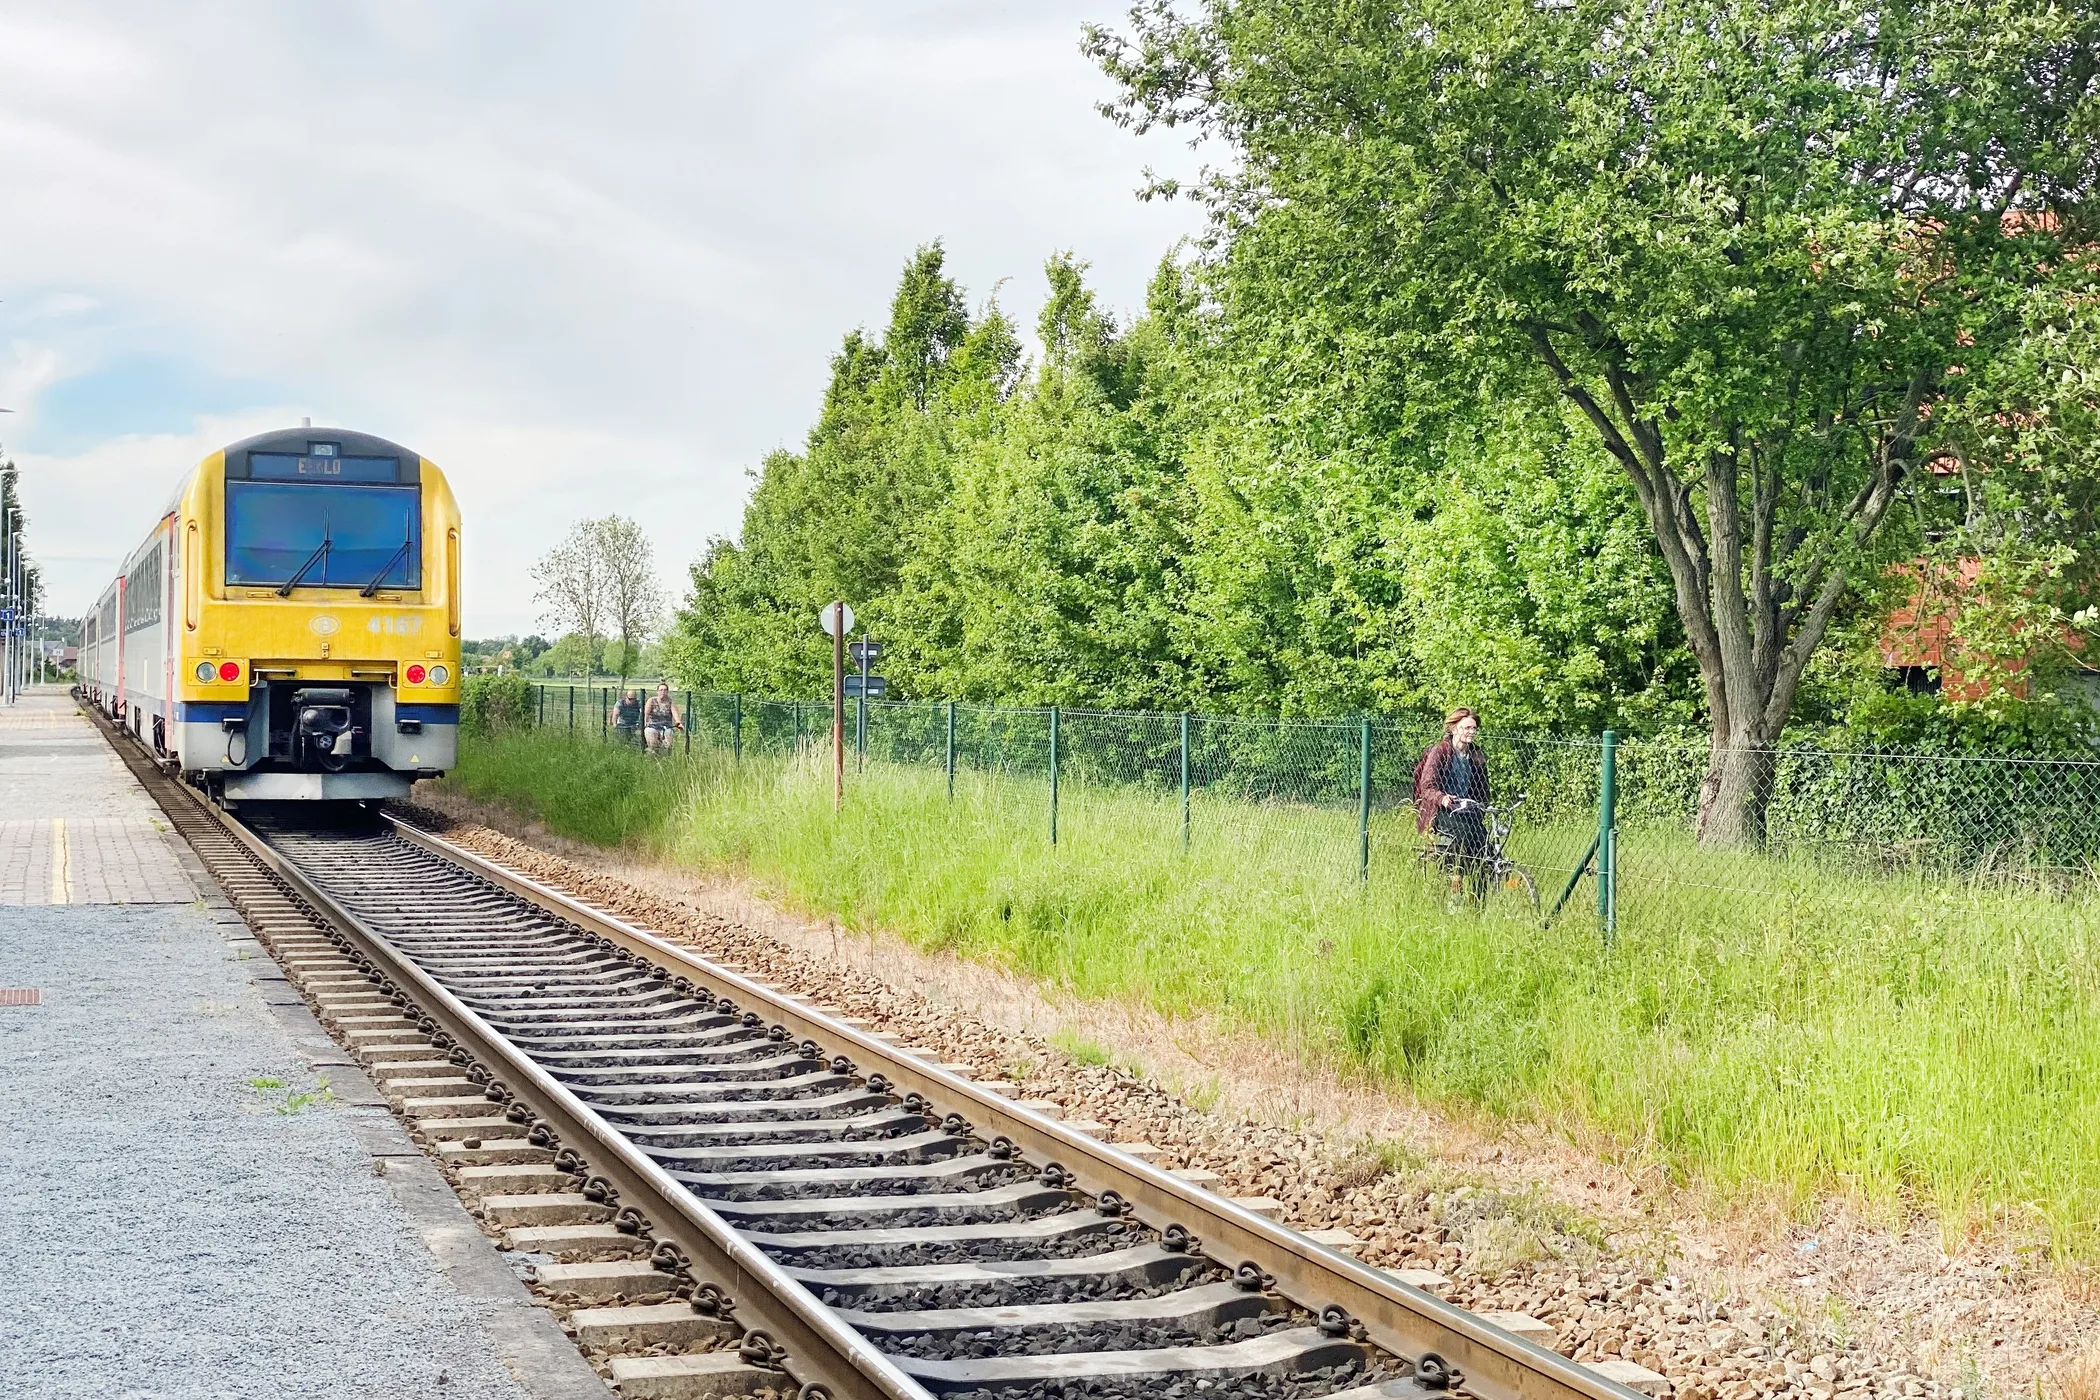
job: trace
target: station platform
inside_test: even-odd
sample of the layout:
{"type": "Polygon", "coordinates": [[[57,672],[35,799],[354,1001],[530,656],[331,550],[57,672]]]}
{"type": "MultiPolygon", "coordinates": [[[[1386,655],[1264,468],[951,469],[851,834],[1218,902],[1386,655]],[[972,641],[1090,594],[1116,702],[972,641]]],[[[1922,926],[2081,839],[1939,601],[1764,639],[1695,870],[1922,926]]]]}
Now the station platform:
{"type": "Polygon", "coordinates": [[[328,1036],[104,739],[63,692],[47,689],[0,708],[0,1239],[7,1240],[7,1308],[0,1309],[0,1396],[121,1396],[168,1400],[210,1397],[456,1397],[460,1400],[606,1400],[610,1393],[386,1108],[376,1088],[328,1036]]]}
{"type": "Polygon", "coordinates": [[[159,904],[192,902],[199,894],[182,870],[164,818],[128,774],[118,756],[62,690],[35,687],[11,705],[0,704],[0,905],[55,904],[159,904]]]}

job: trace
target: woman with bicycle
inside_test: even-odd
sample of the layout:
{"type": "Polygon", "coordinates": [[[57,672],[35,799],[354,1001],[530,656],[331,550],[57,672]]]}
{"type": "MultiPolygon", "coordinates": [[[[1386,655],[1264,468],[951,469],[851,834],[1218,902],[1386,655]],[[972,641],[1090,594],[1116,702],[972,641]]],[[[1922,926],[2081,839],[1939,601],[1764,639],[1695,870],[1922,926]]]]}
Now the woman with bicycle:
{"type": "Polygon", "coordinates": [[[1453,897],[1461,896],[1467,885],[1482,886],[1488,849],[1487,810],[1493,800],[1486,756],[1475,741],[1480,724],[1475,711],[1461,706],[1450,711],[1444,723],[1444,737],[1424,751],[1415,769],[1414,798],[1418,816],[1418,831],[1424,834],[1434,831],[1444,849],[1453,897]]]}
{"type": "Polygon", "coordinates": [[[667,682],[662,682],[643,707],[644,738],[646,749],[651,753],[666,754],[670,751],[674,731],[683,731],[685,727],[678,713],[678,709],[667,682]]]}

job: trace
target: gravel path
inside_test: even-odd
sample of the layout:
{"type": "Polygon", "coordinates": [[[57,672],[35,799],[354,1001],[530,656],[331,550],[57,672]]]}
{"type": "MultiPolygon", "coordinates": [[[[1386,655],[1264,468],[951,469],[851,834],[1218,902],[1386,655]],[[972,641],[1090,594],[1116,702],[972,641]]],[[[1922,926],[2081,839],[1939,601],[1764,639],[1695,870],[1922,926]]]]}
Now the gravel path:
{"type": "Polygon", "coordinates": [[[6,1306],[0,1308],[0,1394],[12,1397],[309,1397],[313,1400],[444,1395],[464,1400],[521,1400],[527,1394],[499,1362],[482,1307],[456,1294],[352,1133],[349,1115],[378,1111],[290,1097],[317,1087],[289,1035],[271,1018],[240,961],[196,906],[0,908],[0,985],[42,987],[42,1007],[0,1010],[0,1240],[6,1240],[6,1306]]]}

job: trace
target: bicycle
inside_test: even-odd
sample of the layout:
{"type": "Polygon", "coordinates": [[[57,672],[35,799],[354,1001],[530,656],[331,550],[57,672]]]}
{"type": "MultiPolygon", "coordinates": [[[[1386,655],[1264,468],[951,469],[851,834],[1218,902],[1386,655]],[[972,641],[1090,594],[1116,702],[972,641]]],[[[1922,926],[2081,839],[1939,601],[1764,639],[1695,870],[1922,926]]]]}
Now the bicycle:
{"type": "Polygon", "coordinates": [[[1486,806],[1471,799],[1460,799],[1450,810],[1457,812],[1476,810],[1484,815],[1484,852],[1475,858],[1458,854],[1454,837],[1433,829],[1430,844],[1421,849],[1421,862],[1451,881],[1454,900],[1461,895],[1469,896],[1475,905],[1483,905],[1490,894],[1497,892],[1522,902],[1535,916],[1540,906],[1536,880],[1524,866],[1508,858],[1505,845],[1513,827],[1510,818],[1523,805],[1526,796],[1521,795],[1507,807],[1486,806]]]}

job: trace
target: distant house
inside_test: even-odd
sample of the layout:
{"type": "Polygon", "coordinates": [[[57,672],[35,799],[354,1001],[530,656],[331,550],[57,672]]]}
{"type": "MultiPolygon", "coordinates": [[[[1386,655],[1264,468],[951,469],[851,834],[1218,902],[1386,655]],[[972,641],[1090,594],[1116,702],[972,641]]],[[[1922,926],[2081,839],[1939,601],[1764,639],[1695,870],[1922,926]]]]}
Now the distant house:
{"type": "MultiPolygon", "coordinates": [[[[1959,667],[1960,639],[1954,634],[1955,622],[1964,599],[1975,590],[1983,568],[1980,559],[1964,558],[1949,566],[1919,559],[1897,569],[1915,580],[1909,598],[1890,612],[1877,639],[1883,663],[1912,694],[1937,694],[1949,699],[1976,700],[1989,694],[1994,681],[1988,677],[1969,678],[1959,667]]],[[[2100,709],[2100,667],[2084,664],[2070,677],[2071,687],[2100,709]]],[[[2009,684],[2016,694],[2025,694],[2025,682],[2019,678],[2029,663],[2023,656],[2007,665],[2014,678],[2009,684]]],[[[2074,651],[2080,648],[2084,639],[2066,631],[2064,641],[2074,651]]]]}

